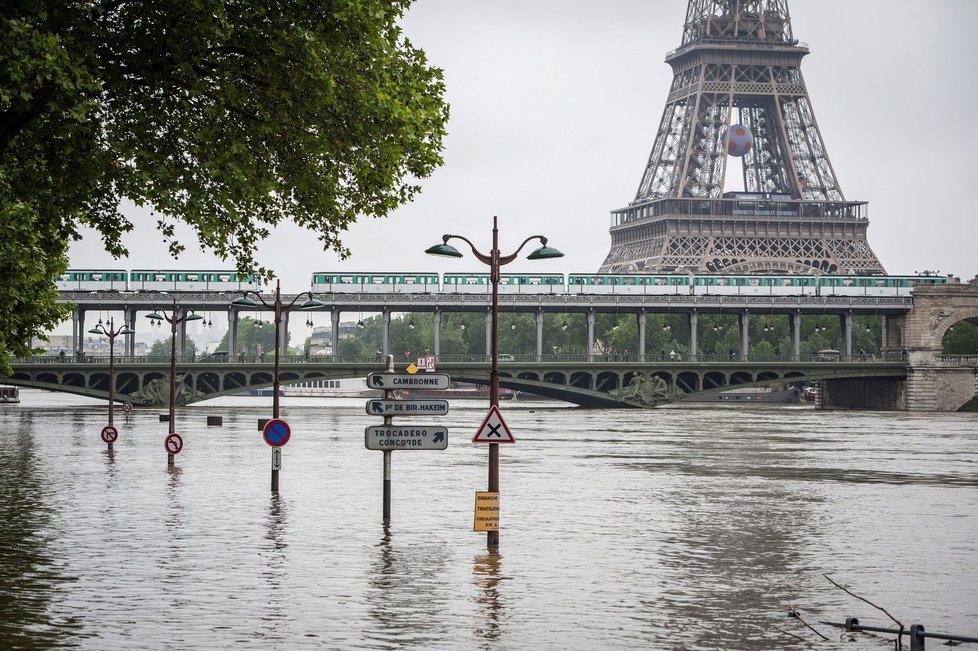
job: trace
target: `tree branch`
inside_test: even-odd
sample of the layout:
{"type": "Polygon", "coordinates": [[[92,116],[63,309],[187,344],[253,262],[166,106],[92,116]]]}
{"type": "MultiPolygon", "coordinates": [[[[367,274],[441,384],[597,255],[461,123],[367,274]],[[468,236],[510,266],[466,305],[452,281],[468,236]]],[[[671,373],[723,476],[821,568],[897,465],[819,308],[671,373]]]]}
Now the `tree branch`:
{"type": "Polygon", "coordinates": [[[899,646],[902,635],[905,629],[904,625],[884,608],[852,592],[835,581],[827,574],[823,574],[823,577],[835,586],[855,598],[875,608],[883,613],[899,626],[900,630],[897,640],[899,646]]]}

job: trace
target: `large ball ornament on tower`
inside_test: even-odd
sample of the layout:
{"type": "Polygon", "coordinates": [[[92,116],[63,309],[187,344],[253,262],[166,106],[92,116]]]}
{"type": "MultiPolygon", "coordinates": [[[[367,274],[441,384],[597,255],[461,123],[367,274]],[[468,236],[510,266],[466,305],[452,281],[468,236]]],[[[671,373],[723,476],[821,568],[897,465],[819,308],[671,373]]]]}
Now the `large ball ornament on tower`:
{"type": "Polygon", "coordinates": [[[745,155],[753,146],[753,135],[747,127],[739,124],[733,124],[723,134],[721,140],[730,156],[741,157],[745,155]]]}

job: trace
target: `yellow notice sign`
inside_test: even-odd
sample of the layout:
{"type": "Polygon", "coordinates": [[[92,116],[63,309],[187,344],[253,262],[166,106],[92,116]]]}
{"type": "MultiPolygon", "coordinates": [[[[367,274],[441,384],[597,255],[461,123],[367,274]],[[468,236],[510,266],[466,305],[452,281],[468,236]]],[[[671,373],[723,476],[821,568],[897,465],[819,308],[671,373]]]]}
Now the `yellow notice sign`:
{"type": "Polygon", "coordinates": [[[477,491],[475,499],[474,526],[474,531],[499,531],[499,492],[477,491]]]}
{"type": "Polygon", "coordinates": [[[415,374],[419,371],[418,367],[413,363],[411,363],[406,367],[406,371],[410,374],[415,374]]]}

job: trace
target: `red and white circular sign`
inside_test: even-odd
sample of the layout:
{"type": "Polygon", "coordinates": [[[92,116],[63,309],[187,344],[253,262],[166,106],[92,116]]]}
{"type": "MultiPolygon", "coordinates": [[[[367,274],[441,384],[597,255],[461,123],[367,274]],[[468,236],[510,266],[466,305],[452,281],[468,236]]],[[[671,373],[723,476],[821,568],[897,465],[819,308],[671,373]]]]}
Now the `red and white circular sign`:
{"type": "Polygon", "coordinates": [[[101,439],[106,443],[110,444],[116,441],[118,437],[119,433],[117,429],[112,425],[106,425],[101,431],[101,439]]]}
{"type": "Polygon", "coordinates": [[[178,454],[182,450],[183,444],[182,437],[176,433],[170,433],[165,440],[164,446],[168,453],[174,455],[178,454]]]}

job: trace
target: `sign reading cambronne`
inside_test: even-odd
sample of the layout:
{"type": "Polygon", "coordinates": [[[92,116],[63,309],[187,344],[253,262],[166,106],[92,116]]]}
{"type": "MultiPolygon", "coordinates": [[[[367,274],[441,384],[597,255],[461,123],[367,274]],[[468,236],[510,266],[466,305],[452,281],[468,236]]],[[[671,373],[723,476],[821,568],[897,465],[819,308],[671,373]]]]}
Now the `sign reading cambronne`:
{"type": "Polygon", "coordinates": [[[367,376],[367,387],[373,389],[390,390],[420,388],[431,389],[448,389],[450,385],[450,376],[446,374],[428,373],[419,375],[388,373],[372,373],[367,376]]]}

